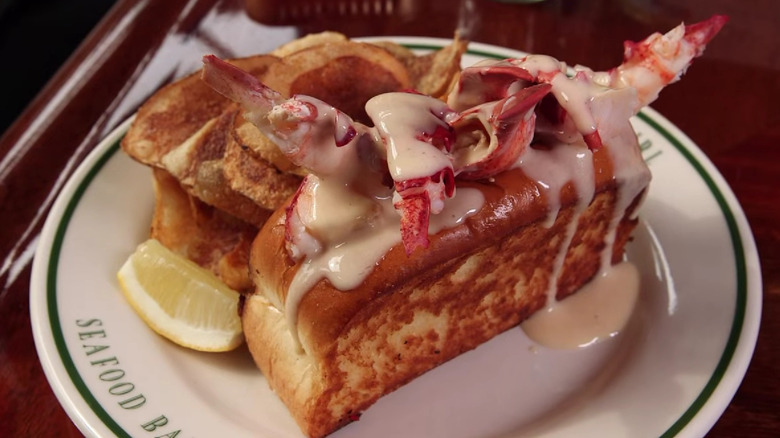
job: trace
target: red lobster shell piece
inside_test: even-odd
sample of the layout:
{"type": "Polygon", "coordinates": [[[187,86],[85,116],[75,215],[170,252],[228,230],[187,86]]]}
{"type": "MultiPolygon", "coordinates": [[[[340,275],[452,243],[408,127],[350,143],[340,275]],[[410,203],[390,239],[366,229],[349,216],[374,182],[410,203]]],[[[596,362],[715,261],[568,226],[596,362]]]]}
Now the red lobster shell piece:
{"type": "Polygon", "coordinates": [[[398,195],[394,200],[394,206],[401,214],[401,235],[405,250],[408,255],[418,248],[427,248],[429,243],[428,232],[431,213],[437,214],[443,209],[445,197],[452,197],[455,190],[454,174],[452,168],[445,168],[431,176],[398,182],[395,185],[398,195]]]}
{"type": "Polygon", "coordinates": [[[694,57],[698,57],[702,54],[706,46],[717,34],[728,21],[728,17],[724,15],[715,15],[710,18],[697,23],[685,26],[684,39],[696,49],[694,57]]]}

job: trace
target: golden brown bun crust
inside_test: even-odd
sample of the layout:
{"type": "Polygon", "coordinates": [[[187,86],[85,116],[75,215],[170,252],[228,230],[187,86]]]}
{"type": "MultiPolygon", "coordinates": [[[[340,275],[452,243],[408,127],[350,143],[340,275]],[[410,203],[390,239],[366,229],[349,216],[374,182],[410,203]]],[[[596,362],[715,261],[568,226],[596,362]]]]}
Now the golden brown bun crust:
{"type": "MultiPolygon", "coordinates": [[[[459,182],[459,187],[476,187],[485,195],[485,204],[478,213],[468,218],[463,225],[445,230],[431,237],[429,247],[407,256],[401,244],[397,245],[388,252],[364,283],[347,293],[335,289],[325,280],[319,282],[305,296],[299,305],[299,331],[302,343],[310,354],[321,357],[339,337],[352,317],[369,302],[384,294],[391,292],[408,278],[429,276],[436,266],[451,260],[454,254],[470,253],[485,247],[494,246],[513,233],[523,230],[526,225],[542,220],[547,214],[547,203],[536,184],[519,170],[511,170],[495,177],[493,183],[459,182]]],[[[254,244],[250,264],[255,271],[255,284],[262,287],[261,293],[277,294],[278,298],[273,302],[284,302],[291,282],[298,267],[287,257],[284,248],[283,211],[277,211],[261,230],[254,244]]],[[[602,149],[594,154],[594,161],[597,171],[596,192],[614,189],[611,165],[607,152],[602,149]]],[[[568,184],[561,193],[562,206],[575,204],[577,196],[572,186],[568,184]]]]}
{"type": "MultiPolygon", "coordinates": [[[[390,251],[361,286],[346,292],[336,290],[324,279],[304,296],[298,312],[298,332],[306,353],[298,352],[282,313],[269,303],[283,297],[297,268],[287,256],[284,247],[283,210],[277,211],[254,241],[249,260],[257,293],[249,298],[242,314],[246,339],[256,362],[306,434],[314,437],[323,436],[340,427],[379,398],[422,373],[486,341],[512,327],[544,305],[553,263],[563,243],[566,228],[574,215],[575,194],[571,186],[562,193],[563,206],[552,227],[543,226],[547,206],[535,184],[518,171],[510,171],[496,177],[494,183],[468,183],[482,190],[487,200],[481,211],[459,226],[432,236],[429,249],[406,256],[400,244],[390,251]]],[[[616,199],[615,185],[606,152],[596,152],[597,194],[589,207],[579,216],[579,225],[565,259],[558,298],[572,293],[599,271],[599,259],[616,199]]],[[[631,219],[636,203],[624,214],[613,251],[613,259],[619,259],[636,221],[631,219]]]]}

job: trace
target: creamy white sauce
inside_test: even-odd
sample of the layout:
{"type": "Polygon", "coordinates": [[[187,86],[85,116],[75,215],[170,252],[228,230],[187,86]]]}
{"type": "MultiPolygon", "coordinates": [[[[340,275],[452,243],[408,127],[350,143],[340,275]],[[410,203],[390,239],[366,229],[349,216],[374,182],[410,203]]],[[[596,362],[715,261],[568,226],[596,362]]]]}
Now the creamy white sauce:
{"type": "Polygon", "coordinates": [[[569,246],[578,226],[579,217],[588,206],[594,197],[595,181],[592,152],[583,144],[573,144],[559,143],[554,145],[548,150],[530,148],[521,158],[516,165],[530,178],[534,180],[547,201],[548,213],[543,225],[549,227],[553,225],[561,208],[560,194],[566,184],[572,183],[577,193],[578,199],[571,221],[567,224],[560,248],[554,260],[547,290],[548,307],[554,303],[557,290],[557,282],[561,272],[569,246]]]}
{"type": "Polygon", "coordinates": [[[632,87],[618,90],[610,90],[599,94],[592,102],[592,109],[594,113],[600,136],[612,163],[614,177],[618,187],[616,200],[612,216],[608,227],[605,248],[601,255],[601,270],[610,267],[614,241],[619,223],[634,200],[647,186],[651,178],[650,172],[642,157],[636,134],[630,124],[629,119],[633,114],[633,110],[636,103],[636,95],[632,87]]]}
{"type": "Polygon", "coordinates": [[[594,197],[595,179],[593,164],[593,154],[583,143],[575,144],[558,143],[547,149],[527,148],[516,163],[515,167],[520,168],[526,176],[535,181],[546,199],[548,214],[543,225],[549,227],[554,223],[561,208],[560,192],[567,183],[573,183],[579,199],[586,207],[594,197]]]}
{"type": "Polygon", "coordinates": [[[444,168],[452,168],[452,162],[447,154],[429,143],[420,139],[422,133],[433,134],[437,127],[447,128],[447,124],[443,121],[448,109],[445,103],[427,96],[410,93],[398,92],[379,95],[369,100],[366,105],[366,112],[373,121],[387,149],[387,162],[391,175],[395,181],[403,181],[431,176],[444,168]]]}
{"type": "Polygon", "coordinates": [[[398,216],[389,202],[379,203],[385,207],[382,215],[366,228],[350,235],[346,238],[325,248],[323,252],[307,258],[296,273],[289,287],[285,302],[285,314],[294,336],[297,337],[297,317],[299,304],[307,292],[320,280],[326,279],[337,289],[346,291],[357,287],[373,269],[378,261],[395,245],[400,242],[399,222],[398,216]]]}
{"type": "Polygon", "coordinates": [[[589,107],[590,103],[593,99],[593,87],[584,84],[577,78],[569,78],[563,73],[557,73],[550,83],[553,86],[552,91],[557,100],[572,118],[578,131],[584,134],[590,134],[596,131],[596,124],[589,107]]]}
{"type": "Polygon", "coordinates": [[[559,72],[566,70],[566,64],[550,56],[546,55],[533,54],[513,61],[513,64],[527,70],[532,76],[537,77],[541,74],[547,74],[559,72]]]}
{"type": "Polygon", "coordinates": [[[316,182],[310,185],[302,195],[311,198],[300,204],[301,209],[305,207],[307,211],[302,214],[306,228],[316,238],[327,245],[335,244],[341,242],[357,229],[370,223],[378,214],[378,204],[372,199],[353,190],[348,182],[336,177],[316,178],[316,182]]]}
{"type": "MultiPolygon", "coordinates": [[[[326,279],[337,289],[347,291],[358,287],[372,271],[390,249],[401,242],[400,219],[389,198],[373,200],[376,214],[370,220],[356,219],[346,222],[355,224],[349,233],[344,233],[336,228],[337,238],[331,236],[329,244],[319,253],[307,258],[296,273],[289,287],[285,303],[285,314],[291,328],[296,327],[298,307],[305,294],[320,280],[326,279]]],[[[429,232],[433,233],[456,226],[481,209],[485,198],[479,190],[472,188],[460,188],[452,198],[446,200],[442,212],[432,216],[429,225],[429,232]]],[[[332,211],[340,208],[339,204],[327,204],[332,211]]],[[[298,330],[291,330],[296,338],[298,330]]]]}
{"type": "MultiPolygon", "coordinates": [[[[547,215],[543,224],[549,227],[555,222],[561,208],[561,191],[568,183],[574,186],[578,201],[553,264],[547,292],[547,309],[524,324],[530,334],[558,346],[581,346],[618,332],[632,308],[637,293],[609,294],[598,291],[616,287],[631,289],[633,272],[629,267],[611,268],[611,259],[616,230],[628,207],[649,181],[649,172],[641,157],[636,136],[628,121],[637,102],[633,89],[609,90],[594,83],[585,74],[574,78],[565,77],[565,65],[551,57],[534,55],[512,62],[538,78],[542,74],[552,87],[551,91],[568,114],[563,130],[577,129],[578,135],[567,132],[554,133],[554,141],[541,148],[527,147],[514,164],[537,184],[547,203],[547,215]],[[555,298],[558,280],[580,216],[594,198],[595,182],[593,155],[581,136],[597,132],[611,159],[618,187],[616,205],[608,225],[599,273],[588,288],[560,303],[555,298]],[[606,308],[608,314],[593,314],[606,308]],[[562,337],[575,340],[563,342],[562,337]]],[[[363,183],[355,169],[360,163],[355,147],[342,147],[332,156],[319,156],[315,153],[304,154],[306,159],[321,168],[321,179],[310,185],[302,196],[310,197],[297,213],[313,239],[322,245],[306,255],[290,286],[285,303],[285,311],[293,336],[297,338],[297,309],[305,294],[320,280],[326,279],[337,289],[347,291],[358,287],[390,249],[401,242],[400,218],[393,206],[392,191],[358,190],[363,183]]],[[[372,98],[365,107],[375,124],[373,129],[354,123],[360,134],[384,144],[390,175],[396,183],[435,175],[444,169],[453,169],[453,156],[425,140],[439,128],[446,128],[454,113],[444,103],[429,97],[408,93],[389,93],[372,98]]],[[[483,194],[475,189],[459,189],[451,199],[432,198],[434,208],[429,223],[429,235],[454,226],[483,207],[483,194]]],[[[329,108],[307,101],[320,114],[330,130],[327,136],[297,132],[315,145],[312,151],[327,150],[334,137],[346,136],[351,126],[329,108]]],[[[480,100],[477,87],[449,97],[461,101],[480,100]]],[[[464,153],[466,159],[480,159],[475,150],[464,153]]],[[[525,81],[518,81],[510,87],[519,88],[525,81]]]]}
{"type": "Polygon", "coordinates": [[[429,234],[435,234],[445,229],[449,229],[461,224],[467,218],[478,212],[482,207],[485,201],[484,196],[480,190],[472,188],[460,188],[453,197],[445,201],[444,208],[440,213],[431,216],[429,224],[429,234]]]}
{"type": "MultiPolygon", "coordinates": [[[[612,273],[612,257],[617,229],[629,206],[649,182],[649,171],[641,157],[636,135],[629,123],[635,103],[634,90],[616,91],[606,89],[589,81],[584,77],[569,78],[561,73],[556,73],[551,82],[553,94],[572,120],[580,134],[588,134],[598,131],[613,165],[613,174],[617,183],[616,202],[608,224],[605,239],[605,246],[600,256],[600,269],[596,278],[600,279],[612,273]]],[[[547,292],[547,308],[543,313],[551,315],[561,304],[556,300],[557,286],[570,245],[578,226],[579,217],[592,201],[595,194],[595,178],[592,153],[584,143],[582,138],[578,136],[577,141],[569,143],[558,141],[543,148],[527,148],[516,164],[528,177],[534,180],[547,201],[548,214],[544,224],[549,227],[554,223],[562,206],[560,196],[562,188],[571,181],[579,198],[572,219],[568,224],[557,254],[553,261],[547,292]]],[[[538,332],[550,332],[539,336],[557,336],[554,326],[562,324],[565,331],[567,322],[558,319],[572,318],[565,312],[557,311],[558,317],[545,317],[538,332]]],[[[552,66],[548,63],[541,63],[539,68],[548,72],[552,66]]],[[[587,298],[573,301],[577,304],[587,298]]],[[[607,304],[599,301],[598,305],[607,304]]]]}
{"type": "Polygon", "coordinates": [[[520,325],[527,336],[539,344],[551,348],[561,349],[582,348],[618,335],[628,322],[634,310],[639,294],[639,273],[636,267],[628,262],[624,262],[603,271],[576,293],[533,315],[520,325]]]}
{"type": "Polygon", "coordinates": [[[556,296],[558,290],[557,285],[563,269],[568,249],[577,230],[580,216],[587,206],[587,203],[579,202],[574,212],[571,221],[567,224],[560,248],[554,259],[546,291],[546,305],[549,309],[554,306],[557,300],[556,296]]]}

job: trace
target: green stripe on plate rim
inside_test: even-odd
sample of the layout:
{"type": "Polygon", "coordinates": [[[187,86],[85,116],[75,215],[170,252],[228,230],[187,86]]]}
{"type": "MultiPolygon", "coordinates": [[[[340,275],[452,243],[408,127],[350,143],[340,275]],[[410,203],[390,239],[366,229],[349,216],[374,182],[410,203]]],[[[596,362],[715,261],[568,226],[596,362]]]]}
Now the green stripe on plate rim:
{"type": "MultiPolygon", "coordinates": [[[[735,352],[743,326],[747,300],[747,287],[746,264],[741,236],[734,215],[720,189],[701,163],[696,158],[681,142],[656,121],[641,111],[637,116],[659,133],[682,154],[702,178],[715,198],[726,220],[733,247],[736,264],[737,288],[735,313],[729,336],[723,353],[712,375],[698,396],[678,420],[662,434],[660,438],[669,438],[675,436],[690,422],[706,403],[724,376],[735,352]]],[[[54,341],[63,364],[74,385],[84,400],[102,422],[119,437],[131,437],[108,413],[92,394],[77,370],[65,343],[57,306],[57,287],[56,282],[60,252],[68,225],[77,206],[87,188],[110,158],[119,150],[121,138],[113,143],[99,158],[75,190],[64,211],[53,240],[47,273],[47,308],[54,341]]],[[[497,59],[504,58],[500,54],[477,50],[468,50],[468,54],[497,59]]],[[[421,44],[403,44],[410,49],[431,50],[440,49],[441,45],[421,44]]]]}
{"type": "Polygon", "coordinates": [[[132,438],[105,410],[90,391],[76,368],[65,343],[63,331],[61,326],[57,304],[57,277],[60,255],[66,231],[75,210],[89,185],[108,161],[119,149],[121,136],[101,155],[75,190],[64,211],[53,240],[50,258],[47,271],[47,307],[53,338],[64,367],[70,377],[72,382],[81,395],[83,399],[102,422],[118,437],[127,438],[132,438]]]}
{"type": "MultiPolygon", "coordinates": [[[[476,56],[480,56],[486,58],[499,59],[503,59],[507,56],[499,54],[482,50],[468,49],[466,53],[476,56]]],[[[406,43],[402,45],[408,49],[417,50],[432,50],[430,51],[441,49],[442,47],[441,45],[431,44],[411,44],[413,43],[406,44],[406,43]]]]}
{"type": "Polygon", "coordinates": [[[736,285],[737,289],[735,313],[727,342],[722,355],[711,377],[698,396],[691,405],[674,424],[661,435],[662,438],[673,437],[683,429],[695,416],[700,411],[724,376],[736,349],[742,331],[746,309],[747,299],[747,286],[746,263],[742,241],[734,215],[721,191],[704,167],[683,144],[656,121],[641,111],[637,116],[658,132],[681,153],[700,175],[714,196],[726,220],[733,247],[736,266],[736,285]]]}

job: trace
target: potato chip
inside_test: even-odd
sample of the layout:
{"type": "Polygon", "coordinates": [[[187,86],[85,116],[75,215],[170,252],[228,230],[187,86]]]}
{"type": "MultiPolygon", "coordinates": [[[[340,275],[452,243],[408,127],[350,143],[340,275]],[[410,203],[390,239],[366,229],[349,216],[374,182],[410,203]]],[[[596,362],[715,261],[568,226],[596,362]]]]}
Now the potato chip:
{"type": "Polygon", "coordinates": [[[166,247],[211,271],[230,287],[239,291],[248,290],[251,286],[247,270],[248,252],[250,244],[257,231],[256,227],[214,208],[191,196],[182,188],[177,179],[163,169],[154,169],[155,206],[150,237],[158,240],[166,247]]]}
{"type": "Polygon", "coordinates": [[[281,58],[302,50],[329,43],[344,42],[348,40],[346,36],[338,32],[327,31],[319,33],[307,35],[284,44],[273,51],[270,54],[281,58]]]}
{"type": "Polygon", "coordinates": [[[306,171],[292,163],[281,151],[277,145],[269,139],[254,125],[246,120],[239,114],[235,120],[233,130],[233,136],[240,145],[250,151],[259,158],[269,163],[283,173],[289,173],[301,176],[306,176],[306,171]]]}
{"type": "MultiPolygon", "coordinates": [[[[194,73],[168,85],[155,92],[139,109],[135,119],[122,142],[122,148],[128,155],[147,165],[159,166],[161,157],[183,142],[197,131],[208,121],[220,115],[232,102],[218,94],[201,80],[199,73],[194,73]]],[[[265,72],[269,65],[279,60],[267,54],[233,60],[229,62],[255,75],[265,72]]]]}
{"type": "Polygon", "coordinates": [[[461,59],[468,46],[468,41],[459,38],[456,33],[453,43],[437,51],[424,55],[417,55],[411,50],[395,42],[385,41],[373,43],[385,49],[403,63],[407,70],[414,89],[424,94],[443,99],[447,96],[461,69],[461,59]]]}
{"type": "Polygon", "coordinates": [[[234,118],[238,111],[233,109],[206,123],[201,129],[180,145],[170,151],[160,159],[161,165],[180,181],[182,186],[188,193],[213,206],[258,227],[264,223],[270,212],[243,195],[233,190],[226,179],[223,171],[225,150],[231,135],[234,118]]]}
{"type": "Polygon", "coordinates": [[[322,44],[293,53],[270,66],[261,79],[269,87],[288,97],[297,94],[309,95],[322,100],[344,112],[356,120],[363,122],[369,122],[364,107],[369,98],[382,93],[407,89],[412,86],[405,66],[386,50],[371,44],[347,41],[342,42],[322,44]]]}
{"type": "MultiPolygon", "coordinates": [[[[215,92],[194,73],[160,89],[142,106],[122,143],[123,150],[135,159],[154,168],[156,202],[150,237],[158,239],[162,244],[213,272],[232,288],[241,291],[250,286],[247,269],[249,244],[272,210],[279,208],[296,191],[305,172],[287,159],[276,146],[253,125],[245,121],[236,105],[215,92]]],[[[392,42],[367,43],[355,42],[336,32],[322,32],[297,39],[281,46],[270,54],[238,59],[230,62],[260,78],[265,84],[286,96],[301,94],[316,97],[343,111],[358,121],[370,123],[364,111],[365,101],[379,94],[413,88],[436,97],[444,97],[460,71],[460,58],[468,43],[458,38],[450,46],[420,57],[404,46],[392,42]]]]}
{"type": "Polygon", "coordinates": [[[245,196],[263,208],[274,210],[281,207],[287,199],[293,195],[302,181],[302,177],[294,173],[286,172],[280,170],[267,160],[255,154],[234,139],[228,142],[224,158],[224,172],[231,189],[245,196]]]}

